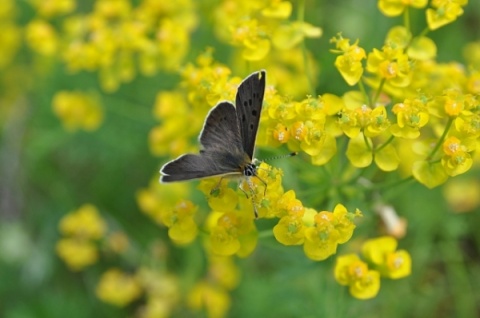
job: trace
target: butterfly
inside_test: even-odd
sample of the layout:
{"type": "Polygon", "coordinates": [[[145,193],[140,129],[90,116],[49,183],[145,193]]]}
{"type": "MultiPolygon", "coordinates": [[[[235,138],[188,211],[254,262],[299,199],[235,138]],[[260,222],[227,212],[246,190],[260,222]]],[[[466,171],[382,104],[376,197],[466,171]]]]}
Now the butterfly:
{"type": "Polygon", "coordinates": [[[253,156],[263,101],[266,82],[266,73],[264,69],[253,73],[243,80],[239,86],[236,94],[235,105],[227,101],[220,102],[208,113],[202,130],[199,136],[199,142],[202,148],[198,154],[185,154],[165,164],[160,170],[161,176],[159,181],[163,183],[189,180],[217,176],[245,176],[249,182],[249,177],[257,176],[257,167],[253,160],[253,156]]]}

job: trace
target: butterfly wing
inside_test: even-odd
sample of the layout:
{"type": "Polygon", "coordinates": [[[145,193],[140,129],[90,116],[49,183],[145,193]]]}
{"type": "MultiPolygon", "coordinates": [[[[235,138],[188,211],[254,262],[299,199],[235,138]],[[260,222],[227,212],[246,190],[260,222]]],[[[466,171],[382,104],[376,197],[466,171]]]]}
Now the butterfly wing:
{"type": "Polygon", "coordinates": [[[220,102],[209,112],[205,121],[204,126],[200,134],[199,141],[205,150],[238,152],[242,150],[243,145],[242,144],[241,137],[237,121],[237,116],[235,106],[229,102],[220,102]]]}
{"type": "Polygon", "coordinates": [[[242,145],[245,152],[252,160],[255,144],[256,135],[257,133],[264,95],[266,78],[266,71],[260,71],[252,74],[241,83],[238,89],[236,97],[236,110],[242,145]]]}
{"type": "Polygon", "coordinates": [[[238,168],[229,162],[224,161],[225,153],[215,153],[202,151],[200,154],[185,154],[174,160],[169,162],[162,167],[160,181],[163,182],[168,182],[183,181],[207,177],[230,174],[239,174],[238,168]]]}
{"type": "Polygon", "coordinates": [[[168,182],[181,181],[213,176],[229,174],[240,174],[245,158],[240,136],[234,105],[228,102],[221,102],[212,109],[207,116],[202,132],[200,134],[199,140],[203,148],[198,155],[192,154],[187,154],[165,164],[160,171],[162,175],[160,179],[161,182],[168,182]]]}

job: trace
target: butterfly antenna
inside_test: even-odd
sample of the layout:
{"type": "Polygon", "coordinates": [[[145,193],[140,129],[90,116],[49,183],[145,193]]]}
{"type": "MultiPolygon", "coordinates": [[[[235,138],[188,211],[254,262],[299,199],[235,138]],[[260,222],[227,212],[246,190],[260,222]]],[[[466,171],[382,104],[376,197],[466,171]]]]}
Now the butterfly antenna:
{"type": "Polygon", "coordinates": [[[282,155],[274,156],[266,159],[260,160],[262,161],[260,162],[273,160],[280,159],[288,157],[292,157],[298,155],[298,152],[291,152],[291,153],[282,155]]]}

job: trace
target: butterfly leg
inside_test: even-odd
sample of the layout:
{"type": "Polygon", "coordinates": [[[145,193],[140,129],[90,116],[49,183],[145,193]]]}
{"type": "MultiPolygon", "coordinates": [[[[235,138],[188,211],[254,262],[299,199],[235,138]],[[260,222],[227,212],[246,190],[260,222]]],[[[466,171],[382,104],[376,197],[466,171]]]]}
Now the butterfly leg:
{"type": "Polygon", "coordinates": [[[258,217],[258,212],[256,204],[254,200],[255,194],[253,189],[253,184],[249,177],[247,177],[247,183],[248,183],[251,194],[252,205],[254,210],[255,219],[259,218],[258,217]]]}
{"type": "Polygon", "coordinates": [[[210,194],[211,195],[218,191],[224,178],[226,177],[222,176],[221,176],[219,181],[215,187],[211,189],[210,194]]]}

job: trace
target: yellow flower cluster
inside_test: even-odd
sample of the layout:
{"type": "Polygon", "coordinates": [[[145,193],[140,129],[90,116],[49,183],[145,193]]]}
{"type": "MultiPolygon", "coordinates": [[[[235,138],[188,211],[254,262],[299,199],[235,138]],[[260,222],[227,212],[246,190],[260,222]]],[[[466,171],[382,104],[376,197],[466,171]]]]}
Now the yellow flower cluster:
{"type": "Polygon", "coordinates": [[[96,262],[98,258],[98,248],[94,242],[104,237],[106,230],[106,225],[95,206],[86,203],[77,210],[70,213],[63,217],[59,225],[60,232],[65,236],[58,241],[56,248],[57,253],[62,260],[66,263],[71,270],[76,271],[80,271],[96,262]]]}
{"type": "MultiPolygon", "coordinates": [[[[421,183],[430,188],[440,185],[452,176],[464,173],[472,167],[472,154],[478,147],[478,122],[480,102],[477,85],[478,71],[474,69],[468,74],[463,66],[456,64],[443,64],[435,62],[436,50],[435,42],[423,35],[413,37],[408,25],[391,27],[387,35],[384,46],[380,50],[375,48],[366,56],[366,65],[361,64],[366,54],[358,45],[358,41],[352,44],[340,35],[331,40],[337,47],[333,52],[340,54],[336,59],[335,66],[349,85],[358,84],[360,91],[347,92],[341,98],[338,127],[349,139],[346,155],[352,165],[360,168],[369,166],[374,162],[382,171],[392,171],[400,168],[421,183]],[[413,149],[409,152],[401,151],[402,147],[410,143],[413,149]],[[364,82],[373,89],[373,94],[367,93],[364,82]],[[413,144],[407,140],[414,140],[413,144]]],[[[407,7],[424,8],[427,1],[381,1],[377,3],[381,11],[388,16],[408,14],[407,7]]],[[[466,1],[434,1],[430,4],[437,9],[437,13],[452,22],[459,14],[466,1]],[[451,12],[443,14],[448,7],[451,12]]]]}
{"type": "Polygon", "coordinates": [[[197,237],[198,231],[198,227],[194,219],[195,215],[197,211],[197,207],[190,201],[185,199],[188,195],[188,187],[184,184],[177,184],[167,185],[159,184],[156,178],[151,184],[149,188],[140,190],[137,194],[137,201],[142,211],[149,216],[159,224],[168,227],[168,235],[176,244],[183,245],[191,243],[197,237]]]}
{"type": "Polygon", "coordinates": [[[63,125],[67,131],[74,131],[80,128],[89,131],[97,129],[103,120],[103,112],[99,101],[95,96],[79,92],[59,91],[55,95],[52,102],[52,106],[55,114],[59,117],[63,125]]]}
{"type": "MultiPolygon", "coordinates": [[[[273,229],[276,239],[284,245],[298,245],[303,244],[303,248],[306,256],[313,260],[323,260],[336,253],[337,246],[346,242],[351,238],[355,226],[352,219],[362,215],[358,209],[355,213],[350,213],[343,205],[339,204],[335,207],[333,212],[325,211],[317,212],[312,209],[300,209],[297,205],[295,209],[281,217],[278,223],[273,229]]],[[[285,194],[290,196],[290,200],[287,200],[287,206],[292,205],[291,200],[296,201],[290,191],[285,194]]]]}
{"type": "Polygon", "coordinates": [[[225,317],[231,305],[231,299],[228,292],[236,288],[240,280],[240,275],[239,270],[236,266],[231,257],[213,256],[209,256],[208,259],[209,266],[206,274],[206,278],[196,283],[189,292],[187,298],[187,303],[189,307],[195,311],[199,311],[206,312],[208,317],[225,317]]]}
{"type": "Polygon", "coordinates": [[[160,70],[174,71],[181,65],[188,51],[190,43],[189,35],[197,24],[194,1],[184,0],[166,3],[153,0],[143,0],[134,8],[129,0],[102,0],[96,1],[92,12],[84,15],[67,15],[75,9],[75,0],[60,0],[38,1],[34,0],[32,4],[40,16],[29,22],[26,28],[26,41],[33,51],[45,56],[59,55],[72,73],[83,70],[98,71],[102,88],[107,91],[115,91],[121,83],[131,81],[139,70],[144,75],[153,75],[160,70]],[[61,29],[57,29],[49,19],[63,15],[61,29]]]}
{"type": "Polygon", "coordinates": [[[249,0],[243,1],[223,0],[215,11],[216,30],[218,37],[224,41],[234,46],[241,48],[241,54],[242,58],[248,61],[257,61],[265,59],[273,47],[280,50],[290,49],[300,44],[305,37],[316,38],[321,36],[322,30],[300,19],[296,21],[288,21],[292,11],[292,3],[288,1],[276,0],[249,0]]]}
{"type": "Polygon", "coordinates": [[[352,296],[359,299],[369,299],[374,297],[378,294],[380,287],[380,277],[384,277],[392,279],[399,279],[410,275],[411,271],[411,258],[408,252],[404,250],[396,250],[397,246],[397,241],[392,237],[387,236],[366,241],[363,245],[362,250],[363,256],[367,262],[362,261],[357,254],[350,254],[337,257],[335,269],[335,277],[338,283],[342,285],[349,286],[349,291],[352,296]]]}
{"type": "Polygon", "coordinates": [[[136,277],[123,272],[119,269],[115,268],[111,268],[102,275],[96,289],[96,294],[99,299],[107,303],[120,307],[126,306],[141,295],[141,287],[136,277]]]}

